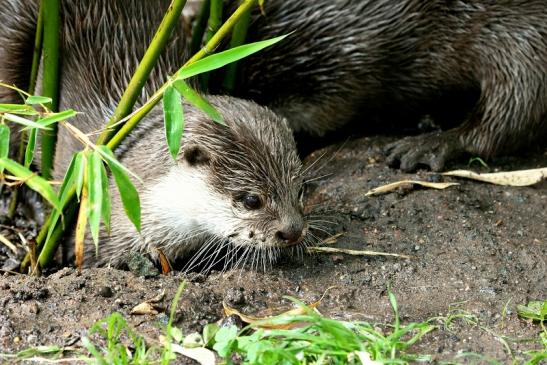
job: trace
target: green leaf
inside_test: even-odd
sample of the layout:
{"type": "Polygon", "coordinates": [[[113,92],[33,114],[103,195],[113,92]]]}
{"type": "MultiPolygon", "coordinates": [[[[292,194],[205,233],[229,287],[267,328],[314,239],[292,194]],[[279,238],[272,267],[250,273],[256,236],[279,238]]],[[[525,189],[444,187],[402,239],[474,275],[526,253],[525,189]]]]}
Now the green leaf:
{"type": "Polygon", "coordinates": [[[131,222],[135,225],[136,229],[140,232],[141,228],[141,210],[138,192],[126,173],[128,170],[116,160],[112,152],[107,146],[97,146],[103,157],[109,156],[105,159],[113,175],[120,194],[121,199],[126,213],[131,222]]]}
{"type": "Polygon", "coordinates": [[[87,184],[89,204],[88,212],[89,226],[96,249],[98,246],[101,216],[102,214],[103,192],[102,173],[101,169],[103,164],[101,157],[98,153],[94,151],[88,156],[87,171],[87,184]]]}
{"type": "Polygon", "coordinates": [[[33,128],[29,130],[28,139],[28,140],[25,152],[24,163],[25,167],[29,167],[33,161],[37,135],[39,129],[33,128]]]}
{"type": "Polygon", "coordinates": [[[102,185],[102,192],[103,196],[102,207],[102,218],[107,232],[110,234],[111,226],[110,221],[111,223],[111,203],[109,191],[109,182],[105,166],[101,163],[101,167],[102,179],[101,177],[102,185]]]}
{"type": "Polygon", "coordinates": [[[78,113],[71,109],[60,112],[51,114],[50,113],[47,117],[37,120],[37,124],[38,123],[44,127],[46,127],[54,123],[73,117],[78,113]]]}
{"type": "Polygon", "coordinates": [[[0,158],[0,169],[4,168],[17,177],[22,179],[26,185],[40,194],[45,199],[56,209],[60,209],[60,203],[53,189],[47,180],[37,175],[22,165],[12,160],[5,158],[0,158]]]}
{"type": "Polygon", "coordinates": [[[78,168],[82,165],[83,154],[80,152],[73,156],[65,174],[63,181],[59,190],[58,196],[60,201],[60,210],[54,210],[51,214],[51,219],[47,235],[45,242],[48,242],[50,238],[56,227],[58,221],[62,214],[62,211],[65,207],[68,202],[68,192],[72,186],[74,186],[76,178],[76,172],[78,168]]]}
{"type": "Polygon", "coordinates": [[[131,175],[141,182],[143,182],[142,181],[139,176],[138,176],[134,173],[121,164],[116,158],[110,148],[104,145],[99,145],[98,147],[97,145],[97,150],[101,155],[105,161],[113,164],[117,165],[118,168],[121,169],[127,174],[131,175]]]}
{"type": "Polygon", "coordinates": [[[220,124],[225,125],[223,118],[217,110],[202,96],[194,90],[187,85],[187,83],[182,80],[177,80],[172,84],[180,94],[187,100],[208,115],[211,119],[220,124]]]}
{"type": "Polygon", "coordinates": [[[181,144],[181,140],[184,128],[184,118],[182,102],[180,94],[173,87],[169,87],[164,91],[163,102],[163,107],[165,131],[168,147],[173,159],[177,157],[181,144]]]}
{"type": "Polygon", "coordinates": [[[4,113],[9,112],[16,114],[31,115],[35,115],[39,113],[31,107],[32,106],[21,104],[0,104],[0,113],[4,113]]]}
{"type": "MultiPolygon", "coordinates": [[[[10,128],[4,124],[0,124],[0,158],[4,159],[8,157],[9,152],[10,134],[10,128]]],[[[3,172],[3,168],[0,168],[0,174],[4,173],[3,172]]]]}
{"type": "Polygon", "coordinates": [[[30,96],[25,100],[25,104],[33,105],[34,104],[47,104],[52,102],[52,99],[48,97],[33,95],[34,96],[30,96]]]}
{"type": "Polygon", "coordinates": [[[76,160],[74,169],[75,179],[76,194],[77,194],[78,201],[80,200],[80,196],[83,186],[84,180],[85,170],[87,163],[87,158],[89,154],[86,152],[80,152],[79,155],[81,154],[81,158],[76,160]]]}
{"type": "Polygon", "coordinates": [[[185,79],[202,73],[211,71],[222,67],[228,64],[239,60],[276,43],[284,39],[287,35],[276,37],[271,39],[247,44],[208,56],[187,66],[182,68],[177,74],[177,79],[185,79]]]}
{"type": "Polygon", "coordinates": [[[7,113],[3,114],[3,116],[6,119],[12,122],[23,125],[27,127],[34,128],[45,129],[49,130],[49,128],[46,128],[39,124],[33,121],[13,114],[7,113]]]}

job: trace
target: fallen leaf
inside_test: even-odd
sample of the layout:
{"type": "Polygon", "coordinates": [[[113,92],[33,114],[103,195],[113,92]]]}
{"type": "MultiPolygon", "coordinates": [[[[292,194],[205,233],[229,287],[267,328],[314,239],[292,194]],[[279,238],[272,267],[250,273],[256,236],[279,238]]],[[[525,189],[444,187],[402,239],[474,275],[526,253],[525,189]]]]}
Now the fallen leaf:
{"type": "Polygon", "coordinates": [[[467,170],[455,170],[443,173],[442,175],[466,178],[499,185],[512,186],[528,186],[533,185],[547,178],[547,167],[545,168],[511,171],[506,172],[486,173],[482,174],[467,170]]]}
{"type": "Polygon", "coordinates": [[[327,247],[313,246],[307,248],[308,252],[313,252],[336,253],[342,253],[357,256],[387,256],[398,257],[407,259],[411,259],[411,257],[406,255],[401,254],[381,252],[365,250],[356,250],[341,248],[327,247]]]}
{"type": "Polygon", "coordinates": [[[322,299],[306,306],[307,307],[301,306],[273,316],[259,317],[244,314],[236,309],[232,308],[223,302],[224,311],[226,316],[236,315],[245,323],[252,324],[259,328],[268,329],[289,329],[297,327],[301,325],[301,323],[275,323],[278,319],[288,316],[297,316],[306,314],[307,310],[316,308],[320,303],[322,299]]]}
{"type": "MultiPolygon", "coordinates": [[[[201,347],[197,348],[186,348],[175,343],[171,343],[170,346],[171,350],[176,353],[192,359],[196,361],[202,365],[215,365],[215,356],[214,352],[206,348],[201,347]]],[[[160,335],[160,342],[165,345],[165,337],[160,335]]]]}
{"type": "Polygon", "coordinates": [[[410,185],[419,185],[423,187],[431,188],[436,189],[443,189],[447,188],[451,186],[460,185],[457,183],[448,182],[444,183],[436,183],[423,181],[409,180],[400,181],[377,187],[368,191],[364,196],[373,196],[387,193],[402,187],[410,185]]]}
{"type": "Polygon", "coordinates": [[[143,302],[132,308],[130,312],[132,314],[142,315],[147,314],[151,314],[155,315],[159,313],[158,311],[152,303],[147,302],[143,302]]]}

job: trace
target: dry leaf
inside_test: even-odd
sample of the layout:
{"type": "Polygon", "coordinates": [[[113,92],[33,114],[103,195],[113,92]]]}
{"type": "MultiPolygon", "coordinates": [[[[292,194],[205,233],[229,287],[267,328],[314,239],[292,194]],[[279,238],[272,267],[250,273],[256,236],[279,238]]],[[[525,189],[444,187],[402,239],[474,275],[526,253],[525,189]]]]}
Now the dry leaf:
{"type": "Polygon", "coordinates": [[[132,308],[130,312],[132,314],[142,315],[147,314],[151,314],[155,315],[159,313],[152,303],[147,302],[143,302],[132,308]]]}
{"type": "Polygon", "coordinates": [[[158,249],[158,255],[162,271],[162,274],[165,275],[171,272],[172,270],[171,266],[169,261],[165,255],[162,251],[158,249]]]}
{"type": "MultiPolygon", "coordinates": [[[[196,361],[202,365],[215,365],[215,356],[214,352],[206,348],[201,347],[195,348],[186,348],[179,345],[180,344],[172,343],[170,345],[171,350],[176,353],[192,359],[196,361]]],[[[160,342],[165,345],[165,337],[160,335],[160,342]]]]}
{"type": "Polygon", "coordinates": [[[448,182],[444,183],[436,183],[423,181],[409,180],[400,181],[377,187],[368,191],[364,196],[371,196],[383,194],[390,192],[399,188],[400,187],[408,186],[409,184],[414,185],[419,185],[423,187],[431,188],[436,189],[443,189],[447,188],[451,186],[460,185],[457,183],[448,182]]]}
{"type": "Polygon", "coordinates": [[[313,252],[336,253],[342,253],[357,256],[387,256],[398,257],[407,259],[411,259],[411,257],[406,255],[400,254],[381,252],[365,250],[356,250],[341,248],[327,247],[313,246],[307,248],[308,252],[313,252]]]}
{"type": "Polygon", "coordinates": [[[456,170],[443,173],[446,176],[452,176],[466,178],[499,185],[512,186],[528,186],[533,185],[547,178],[547,168],[540,168],[534,169],[513,171],[481,174],[466,170],[456,170]]]}
{"type": "Polygon", "coordinates": [[[244,322],[250,324],[256,325],[256,327],[266,329],[289,329],[297,327],[301,325],[301,323],[287,323],[283,324],[275,323],[275,321],[282,317],[289,316],[293,316],[304,315],[308,309],[314,309],[320,304],[321,298],[320,300],[304,307],[300,306],[296,308],[290,310],[277,315],[273,316],[262,317],[262,318],[244,314],[237,310],[228,306],[224,301],[223,303],[224,311],[226,316],[236,315],[244,322]]]}

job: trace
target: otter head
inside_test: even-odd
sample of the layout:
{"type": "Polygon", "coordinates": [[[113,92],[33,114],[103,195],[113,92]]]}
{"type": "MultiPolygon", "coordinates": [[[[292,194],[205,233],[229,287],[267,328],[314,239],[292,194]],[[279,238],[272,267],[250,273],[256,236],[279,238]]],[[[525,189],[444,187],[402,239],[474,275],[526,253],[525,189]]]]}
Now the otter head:
{"type": "MultiPolygon", "coordinates": [[[[156,216],[156,221],[161,219],[179,233],[179,242],[170,242],[168,247],[174,249],[173,244],[182,245],[179,250],[187,250],[190,245],[202,250],[208,249],[213,253],[215,243],[230,242],[235,249],[248,248],[253,252],[262,249],[277,253],[277,249],[302,243],[307,232],[307,224],[304,218],[301,195],[302,189],[302,164],[297,154],[294,140],[285,120],[269,110],[251,102],[227,97],[208,97],[210,101],[224,117],[226,125],[218,125],[200,111],[187,105],[185,112],[186,127],[182,147],[174,167],[154,188],[161,196],[156,195],[156,202],[162,200],[162,218],[156,216]]],[[[183,255],[172,252],[170,256],[183,255]]]]}

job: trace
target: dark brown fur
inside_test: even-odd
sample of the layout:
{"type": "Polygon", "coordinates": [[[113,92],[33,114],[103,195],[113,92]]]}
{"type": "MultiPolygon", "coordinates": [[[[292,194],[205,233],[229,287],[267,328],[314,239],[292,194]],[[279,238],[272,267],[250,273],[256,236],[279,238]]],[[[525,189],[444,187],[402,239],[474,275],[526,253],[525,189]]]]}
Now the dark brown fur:
{"type": "Polygon", "coordinates": [[[390,162],[400,162],[401,169],[410,170],[423,163],[436,170],[443,168],[445,160],[464,152],[485,157],[516,151],[520,148],[544,142],[547,129],[547,6],[544,0],[449,0],[324,0],[303,2],[296,0],[272,0],[266,2],[265,17],[257,16],[249,34],[256,40],[293,32],[287,40],[244,61],[241,95],[252,98],[270,107],[288,119],[293,129],[321,136],[356,120],[368,124],[374,119],[389,116],[400,118],[400,127],[410,115],[428,114],[447,98],[452,107],[465,117],[458,126],[445,132],[409,138],[393,144],[389,158],[390,162]],[[479,95],[467,114],[460,111],[468,105],[461,105],[451,95],[479,95]]]}

